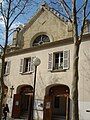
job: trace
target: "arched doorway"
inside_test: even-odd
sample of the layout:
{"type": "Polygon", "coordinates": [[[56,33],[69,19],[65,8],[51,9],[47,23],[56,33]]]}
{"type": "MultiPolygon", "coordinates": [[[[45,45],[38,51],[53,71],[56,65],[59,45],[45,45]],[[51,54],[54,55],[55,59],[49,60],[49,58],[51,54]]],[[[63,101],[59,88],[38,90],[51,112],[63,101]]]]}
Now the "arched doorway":
{"type": "Polygon", "coordinates": [[[44,117],[43,115],[44,120],[69,120],[69,107],[70,109],[69,104],[69,95],[70,91],[68,86],[61,84],[53,84],[55,85],[51,85],[46,87],[46,91],[44,101],[44,117]]]}
{"type": "Polygon", "coordinates": [[[29,85],[21,85],[17,87],[17,94],[14,94],[13,106],[12,113],[12,117],[15,118],[25,118],[30,117],[27,115],[30,115],[32,110],[32,99],[33,91],[33,87],[29,85]]]}

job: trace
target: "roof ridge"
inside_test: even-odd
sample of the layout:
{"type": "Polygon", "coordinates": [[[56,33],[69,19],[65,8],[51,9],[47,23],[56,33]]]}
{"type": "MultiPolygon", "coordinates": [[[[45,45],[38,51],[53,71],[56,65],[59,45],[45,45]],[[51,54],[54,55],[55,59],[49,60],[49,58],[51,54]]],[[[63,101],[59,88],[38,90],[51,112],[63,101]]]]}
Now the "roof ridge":
{"type": "Polygon", "coordinates": [[[34,17],[38,16],[39,13],[40,15],[41,11],[44,11],[45,9],[49,11],[53,14],[59,19],[65,23],[66,24],[67,24],[67,20],[63,17],[65,16],[60,15],[60,13],[58,11],[51,7],[45,2],[42,4],[41,3],[41,8],[40,6],[36,13],[32,16],[28,22],[24,24],[24,29],[23,30],[27,29],[27,25],[31,23],[32,25],[33,22],[32,21],[36,18],[34,17]]]}
{"type": "Polygon", "coordinates": [[[69,21],[62,15],[57,11],[59,10],[55,10],[57,9],[50,7],[45,1],[41,6],[41,7],[46,9],[51,12],[57,17],[64,22],[65,22],[69,21]]]}

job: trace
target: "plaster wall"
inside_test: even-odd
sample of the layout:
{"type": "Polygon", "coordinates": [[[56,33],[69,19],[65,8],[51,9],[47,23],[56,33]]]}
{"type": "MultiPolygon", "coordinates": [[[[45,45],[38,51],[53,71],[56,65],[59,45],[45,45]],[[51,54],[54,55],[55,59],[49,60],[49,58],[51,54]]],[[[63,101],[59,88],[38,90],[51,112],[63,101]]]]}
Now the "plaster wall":
{"type": "MultiPolygon", "coordinates": [[[[11,62],[10,74],[7,76],[5,76],[5,83],[9,88],[8,97],[8,101],[10,101],[10,88],[13,84],[14,88],[14,90],[13,94],[17,93],[16,92],[17,87],[22,84],[28,84],[32,86],[33,86],[34,73],[30,74],[21,74],[19,73],[20,67],[20,60],[23,58],[29,57],[33,57],[35,56],[41,59],[41,63],[38,67],[37,71],[36,94],[36,99],[42,99],[43,101],[45,93],[45,89],[48,85],[57,83],[62,84],[63,84],[67,85],[70,89],[70,99],[71,97],[72,80],[73,76],[73,44],[69,44],[67,45],[63,45],[45,49],[34,51],[27,53],[14,56],[13,56],[6,58],[6,60],[10,60],[11,62]],[[61,51],[64,50],[70,50],[70,67],[68,70],[59,72],[52,72],[48,71],[48,53],[57,52],[57,51],[61,51]]],[[[89,120],[90,118],[90,112],[88,112],[86,111],[88,110],[90,111],[90,73],[89,75],[90,67],[90,50],[89,48],[90,44],[90,40],[88,40],[81,43],[81,44],[79,56],[79,102],[80,116],[80,120],[89,120]]],[[[10,104],[11,106],[13,105],[11,104],[10,104]]]]}
{"type": "Polygon", "coordinates": [[[24,39],[24,44],[23,48],[28,48],[30,47],[32,42],[36,36],[43,33],[47,35],[48,35],[48,38],[49,36],[51,42],[54,41],[58,41],[58,40],[66,38],[72,36],[72,31],[69,31],[68,33],[68,23],[63,22],[63,21],[58,18],[53,14],[49,11],[48,10],[44,10],[46,11],[42,12],[42,14],[40,14],[40,16],[30,25],[28,23],[28,26],[31,26],[25,31],[23,35],[24,39]]]}

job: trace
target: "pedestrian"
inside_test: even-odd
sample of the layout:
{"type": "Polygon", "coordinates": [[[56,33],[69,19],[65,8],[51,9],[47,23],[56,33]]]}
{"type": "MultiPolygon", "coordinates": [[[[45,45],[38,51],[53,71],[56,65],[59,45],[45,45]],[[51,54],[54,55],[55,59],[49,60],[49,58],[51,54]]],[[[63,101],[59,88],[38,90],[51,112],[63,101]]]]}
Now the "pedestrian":
{"type": "Polygon", "coordinates": [[[2,119],[6,120],[7,116],[7,113],[9,113],[9,108],[7,103],[3,109],[4,118],[2,119]]]}

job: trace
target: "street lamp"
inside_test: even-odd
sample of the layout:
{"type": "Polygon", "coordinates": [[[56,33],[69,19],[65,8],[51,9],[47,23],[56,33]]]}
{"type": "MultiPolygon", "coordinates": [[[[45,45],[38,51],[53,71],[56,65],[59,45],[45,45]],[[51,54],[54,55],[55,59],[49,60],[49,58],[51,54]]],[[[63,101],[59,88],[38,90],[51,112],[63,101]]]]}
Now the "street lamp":
{"type": "Polygon", "coordinates": [[[33,120],[34,116],[34,106],[35,96],[35,92],[36,80],[37,67],[38,66],[40,65],[41,61],[39,58],[35,57],[34,61],[33,59],[33,64],[35,67],[34,80],[33,93],[32,108],[33,108],[32,111],[32,120],[33,120]]]}
{"type": "Polygon", "coordinates": [[[0,0],[0,4],[1,4],[3,0],[0,0]]]}

